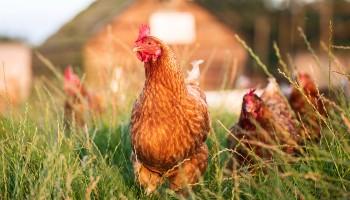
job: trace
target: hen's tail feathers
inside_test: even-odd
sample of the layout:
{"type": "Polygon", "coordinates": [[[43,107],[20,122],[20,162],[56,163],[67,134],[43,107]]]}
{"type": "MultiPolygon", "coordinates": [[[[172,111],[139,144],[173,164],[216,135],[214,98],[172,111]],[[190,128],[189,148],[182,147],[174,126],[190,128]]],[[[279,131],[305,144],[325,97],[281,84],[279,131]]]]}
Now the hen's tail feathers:
{"type": "Polygon", "coordinates": [[[265,89],[265,92],[269,93],[273,93],[280,92],[280,89],[278,83],[277,83],[275,78],[269,78],[268,80],[268,84],[265,89]]]}
{"type": "Polygon", "coordinates": [[[203,63],[204,63],[204,61],[200,59],[201,60],[196,60],[192,62],[191,61],[192,69],[191,71],[188,71],[188,75],[186,79],[186,83],[191,84],[199,85],[200,73],[199,65],[203,63]]]}

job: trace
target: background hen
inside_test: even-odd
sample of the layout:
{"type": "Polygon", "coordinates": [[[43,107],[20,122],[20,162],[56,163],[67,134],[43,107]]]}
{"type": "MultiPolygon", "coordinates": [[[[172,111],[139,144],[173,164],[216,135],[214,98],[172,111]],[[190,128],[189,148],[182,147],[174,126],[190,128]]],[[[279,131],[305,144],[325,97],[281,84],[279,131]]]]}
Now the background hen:
{"type": "MultiPolygon", "coordinates": [[[[271,157],[271,154],[268,149],[264,149],[260,144],[272,144],[273,138],[272,140],[270,133],[265,132],[265,129],[271,129],[266,126],[270,126],[269,120],[272,114],[266,106],[260,97],[256,96],[253,89],[244,95],[242,105],[239,121],[230,129],[230,133],[228,137],[228,147],[233,150],[237,152],[235,156],[240,165],[250,163],[255,158],[251,154],[252,153],[258,156],[266,159],[271,157]],[[252,151],[251,153],[248,151],[252,151]]],[[[230,163],[230,167],[233,165],[230,163]]]]}
{"type": "MultiPolygon", "coordinates": [[[[165,177],[169,179],[171,189],[176,190],[182,189],[188,184],[196,183],[207,167],[208,151],[205,141],[207,137],[210,127],[209,115],[204,93],[200,89],[194,78],[192,77],[185,81],[183,74],[176,60],[173,52],[170,48],[157,38],[150,36],[150,31],[148,26],[141,26],[138,39],[136,40],[134,51],[136,51],[138,57],[144,64],[146,80],[142,91],[135,103],[133,107],[131,119],[131,134],[133,153],[133,158],[134,172],[138,182],[145,188],[147,193],[154,191],[158,185],[162,183],[165,177]]],[[[193,71],[189,74],[197,74],[198,67],[194,67],[193,71]]]]}
{"type": "Polygon", "coordinates": [[[320,139],[320,122],[318,114],[315,111],[319,112],[320,115],[325,115],[326,113],[325,108],[320,97],[319,92],[315,83],[309,75],[305,73],[298,73],[297,77],[297,81],[299,85],[299,89],[293,87],[289,100],[290,104],[292,108],[299,117],[305,127],[305,132],[307,133],[307,137],[311,139],[320,139]]]}
{"type": "Polygon", "coordinates": [[[289,133],[287,137],[289,137],[298,143],[301,142],[302,137],[304,134],[299,124],[295,114],[290,105],[287,98],[283,95],[281,90],[278,84],[274,78],[269,78],[269,81],[261,96],[262,99],[266,105],[273,114],[274,123],[279,125],[279,130],[283,133],[289,133]]]}
{"type": "Polygon", "coordinates": [[[69,65],[64,72],[64,90],[66,94],[66,98],[64,106],[64,110],[65,124],[68,126],[73,123],[79,126],[83,126],[87,122],[88,116],[92,113],[99,113],[102,111],[101,100],[98,96],[93,94],[87,90],[81,82],[78,76],[75,74],[69,65]]]}
{"type": "Polygon", "coordinates": [[[255,155],[264,159],[270,159],[272,155],[271,150],[280,145],[282,150],[287,153],[293,153],[297,147],[301,133],[293,111],[291,110],[285,97],[281,93],[275,79],[270,79],[268,85],[260,97],[254,93],[254,90],[249,91],[243,98],[241,113],[238,123],[230,129],[231,133],[228,138],[228,144],[229,148],[237,151],[236,155],[237,161],[241,164],[250,163],[254,158],[251,153],[254,153],[255,155]]]}

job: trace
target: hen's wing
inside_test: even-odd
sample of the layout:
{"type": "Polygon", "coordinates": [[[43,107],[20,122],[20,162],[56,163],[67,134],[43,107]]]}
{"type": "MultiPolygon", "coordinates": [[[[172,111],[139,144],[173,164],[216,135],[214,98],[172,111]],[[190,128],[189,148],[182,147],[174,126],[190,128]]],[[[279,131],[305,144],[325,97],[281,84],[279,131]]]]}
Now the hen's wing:
{"type": "MultiPolygon", "coordinates": [[[[303,75],[305,79],[298,78],[299,85],[303,91],[303,93],[299,90],[293,86],[289,101],[291,106],[295,113],[299,115],[306,132],[308,138],[314,140],[318,140],[320,137],[321,133],[320,133],[322,122],[319,115],[325,116],[327,112],[326,111],[328,106],[322,100],[316,85],[314,81],[307,75],[303,75]],[[316,109],[318,112],[317,114],[316,109]]],[[[299,76],[303,76],[300,73],[299,76]]]]}
{"type": "Polygon", "coordinates": [[[88,92],[90,93],[87,93],[86,97],[89,105],[90,111],[94,113],[95,114],[100,114],[102,113],[104,109],[104,105],[103,96],[96,93],[88,92]]]}
{"type": "Polygon", "coordinates": [[[186,116],[185,122],[191,136],[193,142],[190,144],[183,144],[186,145],[190,145],[192,150],[191,154],[199,148],[206,139],[210,130],[210,121],[208,109],[207,104],[205,101],[205,95],[204,98],[201,95],[201,90],[191,86],[188,86],[188,97],[183,106],[184,116],[186,116]]]}
{"type": "MultiPolygon", "coordinates": [[[[301,92],[296,89],[294,87],[290,96],[289,100],[291,107],[300,118],[303,124],[306,128],[306,132],[307,138],[313,139],[317,140],[320,136],[320,123],[313,107],[308,101],[305,96],[300,93],[301,92]]],[[[317,100],[313,102],[313,99],[309,99],[312,104],[317,102],[317,100]]],[[[317,110],[317,104],[313,104],[315,105],[317,110]]],[[[324,113],[320,111],[321,115],[322,114],[324,113]]]]}
{"type": "Polygon", "coordinates": [[[291,108],[288,101],[282,93],[275,79],[270,77],[268,86],[265,89],[261,97],[270,111],[272,112],[273,118],[273,120],[276,122],[273,124],[277,124],[282,130],[280,131],[285,132],[291,134],[292,138],[297,141],[299,141],[302,133],[298,123],[294,112],[291,108]]]}
{"type": "MultiPolygon", "coordinates": [[[[268,135],[272,133],[266,131],[263,127],[260,127],[255,130],[245,130],[241,128],[238,124],[237,124],[230,128],[230,134],[228,137],[228,146],[233,152],[235,160],[238,164],[243,165],[248,164],[252,164],[257,157],[264,159],[271,159],[271,150],[265,147],[264,145],[273,145],[274,143],[272,136],[268,135]]],[[[230,169],[233,165],[233,159],[227,164],[230,169]]],[[[268,123],[267,121],[263,123],[268,123]]]]}
{"type": "Polygon", "coordinates": [[[251,158],[248,155],[247,149],[246,149],[242,146],[246,144],[244,142],[243,140],[248,138],[249,137],[248,132],[246,132],[237,124],[230,128],[230,134],[228,135],[227,142],[228,148],[232,150],[234,158],[231,159],[228,164],[228,168],[232,169],[233,164],[237,161],[240,165],[251,162],[251,158]]]}
{"type": "Polygon", "coordinates": [[[187,111],[188,123],[190,127],[192,133],[195,138],[197,143],[199,144],[205,141],[207,136],[210,129],[210,121],[207,103],[205,94],[199,86],[199,79],[200,73],[199,68],[199,64],[203,63],[202,59],[192,62],[193,68],[188,74],[188,78],[186,79],[187,89],[189,96],[188,100],[185,106],[185,110],[187,111]]]}
{"type": "Polygon", "coordinates": [[[74,124],[79,126],[81,127],[85,125],[87,119],[86,118],[86,109],[87,111],[86,105],[82,102],[81,102],[79,98],[67,98],[64,107],[64,120],[67,127],[69,127],[74,124]]]}

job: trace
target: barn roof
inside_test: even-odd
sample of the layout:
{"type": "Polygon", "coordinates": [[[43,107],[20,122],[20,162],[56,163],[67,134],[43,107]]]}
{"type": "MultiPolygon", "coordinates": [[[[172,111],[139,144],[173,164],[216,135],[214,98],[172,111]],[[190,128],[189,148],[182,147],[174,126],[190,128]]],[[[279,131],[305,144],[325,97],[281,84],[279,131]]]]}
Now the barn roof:
{"type": "MultiPolygon", "coordinates": [[[[135,0],[99,0],[90,5],[88,8],[80,13],[72,20],[59,29],[60,30],[50,37],[40,46],[36,50],[41,53],[59,68],[63,69],[66,65],[70,64],[76,67],[81,67],[82,63],[82,48],[89,38],[97,32],[104,26],[109,23],[125,9],[127,9],[129,5],[132,5],[135,0]]],[[[43,64],[36,56],[33,60],[34,75],[43,74],[47,73],[47,68],[43,67],[43,64]]]]}
{"type": "MultiPolygon", "coordinates": [[[[69,64],[76,66],[81,66],[81,53],[82,47],[87,40],[92,35],[102,27],[111,21],[121,11],[131,4],[135,0],[100,0],[93,3],[85,10],[80,13],[72,20],[60,28],[55,34],[50,37],[40,46],[35,50],[41,53],[59,68],[62,68],[69,64]]],[[[38,58],[34,58],[34,62],[33,65],[35,74],[42,74],[48,71],[47,70],[38,58]]]]}

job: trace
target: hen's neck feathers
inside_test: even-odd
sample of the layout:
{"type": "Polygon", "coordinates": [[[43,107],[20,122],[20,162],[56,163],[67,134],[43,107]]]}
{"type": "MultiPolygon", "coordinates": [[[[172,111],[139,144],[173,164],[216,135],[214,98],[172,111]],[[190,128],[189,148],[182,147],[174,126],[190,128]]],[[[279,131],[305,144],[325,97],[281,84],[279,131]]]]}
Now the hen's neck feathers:
{"type": "Polygon", "coordinates": [[[179,95],[183,94],[187,91],[186,86],[184,79],[183,73],[178,65],[173,51],[166,45],[162,44],[162,55],[155,61],[151,61],[145,64],[145,74],[146,78],[145,87],[146,90],[151,90],[159,88],[161,86],[170,90],[175,93],[173,95],[179,95]]]}
{"type": "Polygon", "coordinates": [[[239,123],[238,123],[241,128],[245,130],[252,131],[256,129],[255,125],[253,124],[249,118],[243,117],[241,116],[239,120],[239,123]]]}
{"type": "Polygon", "coordinates": [[[266,106],[264,105],[262,105],[262,109],[263,109],[262,113],[257,118],[253,119],[248,116],[245,116],[242,109],[238,123],[239,126],[244,129],[250,131],[255,131],[256,129],[256,124],[255,126],[254,121],[255,119],[255,123],[259,123],[262,127],[266,126],[268,121],[270,120],[271,116],[270,112],[268,111],[266,106]]]}

